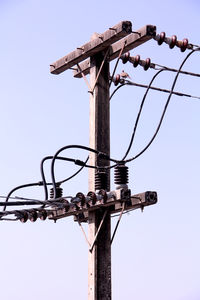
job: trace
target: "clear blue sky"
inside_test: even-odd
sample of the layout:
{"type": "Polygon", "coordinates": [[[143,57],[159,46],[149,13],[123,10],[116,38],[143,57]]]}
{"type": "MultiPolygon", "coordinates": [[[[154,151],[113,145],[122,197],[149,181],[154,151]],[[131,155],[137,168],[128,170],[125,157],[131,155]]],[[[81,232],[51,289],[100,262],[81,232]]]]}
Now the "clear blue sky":
{"type": "MultiPolygon", "coordinates": [[[[147,24],[156,25],[158,33],[165,30],[168,36],[175,34],[181,39],[187,37],[193,44],[200,44],[199,30],[200,24],[199,14],[200,4],[198,0],[170,1],[87,1],[76,1],[0,0],[1,69],[0,74],[0,136],[1,140],[0,155],[1,176],[0,195],[5,195],[16,185],[40,180],[39,163],[44,156],[53,154],[61,147],[68,144],[79,144],[88,145],[89,135],[89,97],[84,80],[74,79],[71,70],[57,76],[49,74],[49,64],[88,41],[93,32],[102,32],[124,19],[132,21],[134,31],[147,24]]],[[[200,123],[200,101],[187,98],[174,96],[171,102],[159,134],[149,150],[129,167],[130,181],[129,186],[133,194],[149,190],[157,190],[159,199],[158,204],[145,209],[143,214],[139,211],[135,211],[123,217],[112,248],[113,292],[113,300],[142,300],[200,300],[200,244],[199,239],[200,217],[199,189],[200,147],[199,133],[200,123]]],[[[87,300],[87,245],[78,225],[73,222],[73,218],[66,218],[55,223],[50,221],[22,224],[18,222],[0,222],[1,250],[1,273],[0,277],[1,289],[1,299],[8,300],[58,299],[87,300]]],[[[136,87],[123,87],[114,97],[111,104],[111,157],[121,158],[127,148],[137,112],[144,90],[136,87]]],[[[154,131],[167,96],[157,92],[150,91],[131,154],[135,154],[147,143],[154,131]]],[[[131,52],[132,55],[140,54],[142,58],[150,57],[154,62],[178,68],[185,55],[177,49],[169,50],[167,45],[158,47],[155,41],[151,41],[131,52]]],[[[199,78],[180,76],[175,90],[200,96],[200,83],[199,78]]],[[[117,73],[124,69],[130,74],[133,81],[148,84],[154,73],[119,63],[117,73]]],[[[77,178],[63,186],[65,195],[75,195],[77,191],[87,192],[87,169],[77,178]]],[[[197,52],[186,63],[184,69],[199,73],[200,56],[197,52]]],[[[65,178],[75,170],[74,166],[63,164],[57,164],[57,179],[65,178]]],[[[19,191],[16,196],[43,198],[43,190],[36,188],[19,191]]],[[[175,74],[162,74],[155,84],[160,87],[170,88],[175,74]]],[[[72,151],[64,153],[85,159],[86,153],[72,151]]],[[[49,164],[45,170],[49,175],[49,164]]]]}

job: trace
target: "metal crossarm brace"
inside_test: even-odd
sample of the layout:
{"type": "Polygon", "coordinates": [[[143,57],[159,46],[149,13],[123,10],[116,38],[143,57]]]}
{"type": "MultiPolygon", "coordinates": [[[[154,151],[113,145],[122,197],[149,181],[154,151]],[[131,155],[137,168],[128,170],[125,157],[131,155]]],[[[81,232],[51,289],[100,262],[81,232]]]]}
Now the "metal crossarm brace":
{"type": "MultiPolygon", "coordinates": [[[[119,53],[122,48],[125,42],[125,46],[123,51],[122,54],[127,52],[128,51],[137,47],[147,41],[153,38],[156,34],[156,26],[152,25],[146,25],[135,32],[130,34],[124,38],[117,42],[116,42],[110,46],[109,59],[109,61],[111,61],[118,57],[119,53]]],[[[79,69],[74,70],[74,77],[78,78],[82,78],[82,73],[85,75],[89,74],[90,70],[90,60],[88,59],[86,60],[80,64],[81,71],[81,73],[79,69]]]]}
{"type": "Polygon", "coordinates": [[[129,21],[121,21],[120,23],[110,28],[102,34],[99,34],[98,37],[87,43],[79,47],[74,51],[72,52],[60,59],[50,65],[50,72],[53,74],[59,74],[84,60],[105,49],[110,46],[110,44],[114,43],[132,32],[132,23],[129,21]]]}

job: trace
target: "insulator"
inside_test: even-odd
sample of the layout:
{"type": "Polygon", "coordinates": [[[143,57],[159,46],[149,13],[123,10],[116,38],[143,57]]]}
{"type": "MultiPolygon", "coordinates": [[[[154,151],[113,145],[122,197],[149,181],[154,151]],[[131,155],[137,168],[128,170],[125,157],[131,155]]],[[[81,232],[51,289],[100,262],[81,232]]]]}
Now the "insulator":
{"type": "Polygon", "coordinates": [[[69,201],[65,199],[66,200],[63,200],[62,204],[63,202],[63,206],[66,212],[69,210],[70,206],[70,205],[69,201]]]}
{"type": "Polygon", "coordinates": [[[134,59],[133,66],[136,67],[139,65],[140,59],[140,55],[136,55],[133,59],[134,59]]]}
{"type": "Polygon", "coordinates": [[[174,35],[170,38],[169,47],[171,49],[173,49],[176,45],[177,40],[177,36],[175,35],[174,35]]]}
{"type": "Polygon", "coordinates": [[[42,221],[46,220],[47,216],[47,211],[43,209],[38,212],[38,217],[41,219],[39,220],[44,220],[42,221]]]}
{"type": "Polygon", "coordinates": [[[108,198],[107,194],[105,190],[102,189],[97,193],[102,196],[103,200],[102,202],[105,203],[107,202],[107,198],[108,198]]]}
{"type": "Polygon", "coordinates": [[[121,165],[117,165],[114,170],[114,178],[115,184],[119,185],[123,185],[128,183],[128,167],[123,164],[119,164],[121,165]]]}
{"type": "Polygon", "coordinates": [[[128,62],[129,61],[130,53],[131,52],[127,52],[121,56],[122,62],[124,64],[128,62]]]}
{"type": "Polygon", "coordinates": [[[97,199],[97,197],[95,193],[91,191],[86,195],[91,198],[92,204],[93,205],[96,203],[97,199]]]}
{"type": "Polygon", "coordinates": [[[25,223],[27,222],[28,218],[28,213],[25,211],[21,211],[18,216],[20,221],[20,222],[25,223]]]}
{"type": "Polygon", "coordinates": [[[80,192],[76,194],[76,197],[80,199],[80,205],[83,206],[84,206],[85,202],[85,195],[82,193],[80,192]]]}
{"type": "Polygon", "coordinates": [[[95,190],[101,190],[99,189],[108,190],[108,172],[105,170],[98,170],[95,174],[95,190]]]}
{"type": "Polygon", "coordinates": [[[149,58],[148,57],[145,61],[145,63],[143,67],[145,71],[149,69],[151,63],[151,59],[149,58]]]}
{"type": "Polygon", "coordinates": [[[71,201],[71,202],[74,206],[75,211],[76,210],[79,210],[80,208],[80,199],[76,197],[77,198],[73,198],[71,201]]]}
{"type": "Polygon", "coordinates": [[[157,41],[158,45],[162,45],[165,40],[165,36],[166,36],[165,32],[161,32],[157,37],[157,41]]]}
{"type": "Polygon", "coordinates": [[[56,194],[54,198],[54,190],[52,187],[50,190],[50,199],[61,198],[63,195],[63,189],[61,187],[57,186],[56,189],[56,194]]]}
{"type": "Polygon", "coordinates": [[[117,86],[120,82],[120,74],[117,74],[113,79],[114,85],[117,86]]]}
{"type": "Polygon", "coordinates": [[[37,219],[38,218],[37,211],[33,210],[29,212],[28,213],[28,218],[31,222],[35,222],[37,219]]]}
{"type": "Polygon", "coordinates": [[[182,41],[182,45],[181,48],[180,46],[181,52],[183,52],[187,49],[188,45],[188,39],[186,38],[185,37],[182,41]]]}

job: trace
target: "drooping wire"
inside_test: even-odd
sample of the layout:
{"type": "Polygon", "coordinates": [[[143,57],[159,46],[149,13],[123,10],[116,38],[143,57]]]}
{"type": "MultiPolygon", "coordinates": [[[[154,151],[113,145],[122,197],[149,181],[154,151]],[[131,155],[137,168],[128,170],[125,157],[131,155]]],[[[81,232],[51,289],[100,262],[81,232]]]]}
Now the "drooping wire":
{"type": "Polygon", "coordinates": [[[138,154],[131,158],[124,161],[126,163],[134,160],[140,156],[147,150],[154,140],[158,133],[165,115],[166,111],[168,106],[174,89],[179,75],[182,68],[185,63],[190,56],[195,52],[199,51],[200,49],[200,48],[199,48],[192,50],[184,59],[181,64],[176,75],[172,85],[171,90],[164,108],[159,123],[153,136],[149,142],[138,154]]]}
{"type": "Polygon", "coordinates": [[[136,119],[133,131],[129,145],[127,150],[125,154],[122,159],[123,162],[129,153],[132,146],[136,131],[137,127],[140,117],[145,101],[148,93],[153,82],[159,74],[165,70],[166,69],[162,69],[160,70],[155,74],[151,80],[145,93],[143,97],[142,101],[140,105],[139,111],[136,119]]]}

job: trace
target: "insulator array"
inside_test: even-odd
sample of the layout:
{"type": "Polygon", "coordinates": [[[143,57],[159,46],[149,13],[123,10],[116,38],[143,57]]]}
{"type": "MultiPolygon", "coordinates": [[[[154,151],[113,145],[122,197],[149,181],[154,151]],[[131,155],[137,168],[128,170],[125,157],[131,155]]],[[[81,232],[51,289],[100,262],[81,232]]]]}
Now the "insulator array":
{"type": "Polygon", "coordinates": [[[124,164],[120,164],[116,166],[114,170],[114,181],[116,185],[124,185],[128,184],[128,167],[124,164]]]}
{"type": "Polygon", "coordinates": [[[29,210],[25,210],[17,211],[16,212],[15,214],[22,223],[26,223],[28,219],[29,220],[32,222],[35,222],[38,218],[43,221],[46,220],[47,216],[47,211],[44,209],[33,209],[29,210]]]}
{"type": "MultiPolygon", "coordinates": [[[[122,61],[124,64],[128,62],[132,63],[134,68],[135,68],[140,65],[140,67],[141,65],[146,72],[149,68],[155,68],[155,64],[151,63],[151,59],[150,58],[146,58],[146,60],[142,60],[140,59],[140,55],[133,56],[130,56],[130,52],[127,52],[121,56],[122,61]]],[[[119,83],[124,83],[124,79],[125,80],[120,74],[118,74],[113,78],[113,82],[116,87],[119,83]]]]}
{"type": "Polygon", "coordinates": [[[140,59],[140,55],[133,56],[135,57],[130,56],[130,52],[128,52],[124,54],[120,57],[123,63],[124,64],[128,62],[129,62],[133,64],[133,67],[137,67],[139,65],[143,67],[145,71],[149,69],[149,68],[155,66],[151,64],[151,60],[150,58],[146,58],[146,60],[142,60],[140,59]]]}
{"type": "Polygon", "coordinates": [[[189,44],[189,43],[187,38],[185,38],[181,41],[182,40],[177,40],[177,36],[175,35],[170,36],[172,37],[166,37],[166,36],[165,32],[160,32],[162,33],[158,34],[154,37],[153,38],[157,41],[158,45],[162,45],[164,43],[168,44],[170,49],[173,49],[176,45],[176,47],[180,48],[181,52],[183,52],[187,49],[192,50],[194,46],[195,45],[189,44]]]}
{"type": "Polygon", "coordinates": [[[95,190],[107,190],[107,192],[109,187],[108,185],[109,181],[108,183],[108,174],[107,170],[97,170],[95,173],[95,190]]]}
{"type": "Polygon", "coordinates": [[[60,186],[56,186],[56,194],[54,197],[54,190],[52,187],[50,190],[50,199],[61,198],[63,195],[63,190],[60,186]]]}

